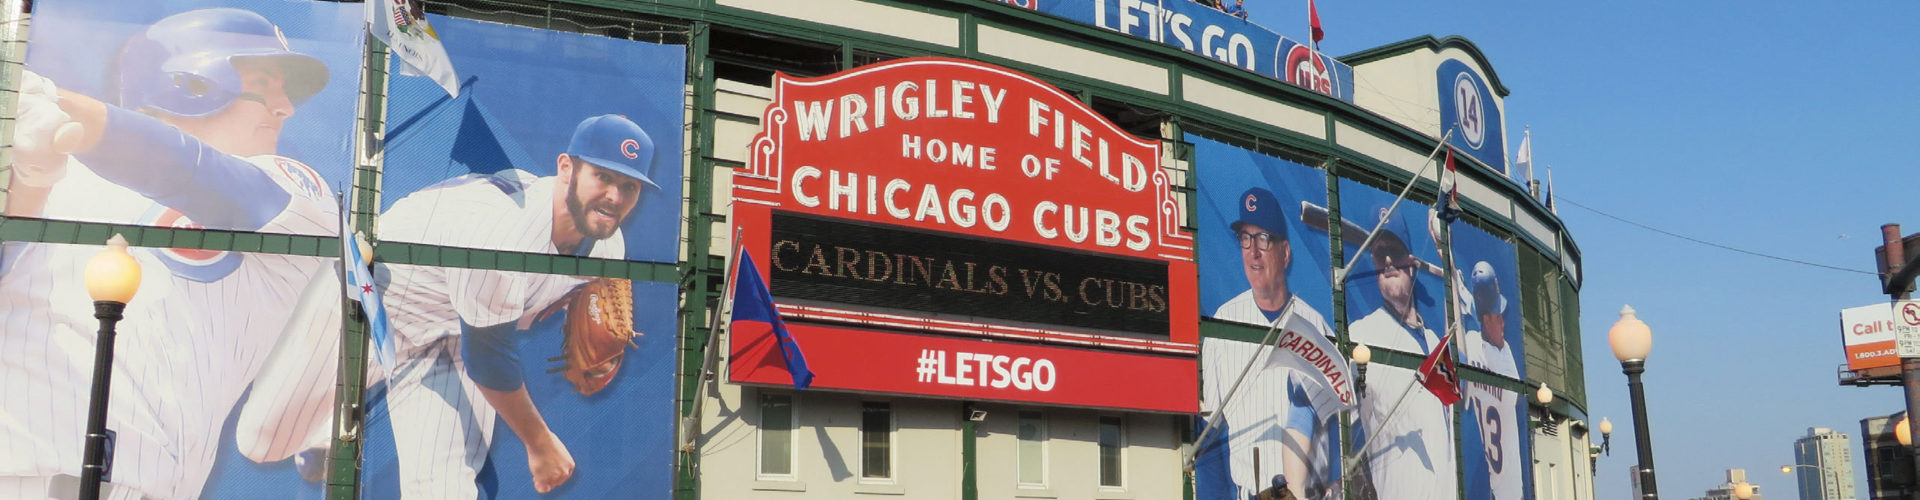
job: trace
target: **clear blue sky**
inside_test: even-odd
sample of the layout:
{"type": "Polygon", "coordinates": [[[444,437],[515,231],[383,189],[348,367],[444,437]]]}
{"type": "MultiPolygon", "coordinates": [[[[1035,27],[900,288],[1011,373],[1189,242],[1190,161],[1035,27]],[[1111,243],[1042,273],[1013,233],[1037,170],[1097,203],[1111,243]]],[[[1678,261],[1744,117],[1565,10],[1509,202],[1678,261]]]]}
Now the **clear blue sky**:
{"type": "MultiPolygon", "coordinates": [[[[1553,165],[1561,199],[1664,229],[1740,248],[1841,267],[1870,270],[1880,224],[1893,222],[1919,233],[1920,165],[1904,147],[1915,143],[1920,102],[1920,58],[1912,55],[1912,28],[1920,25],[1920,2],[1346,2],[1320,1],[1327,53],[1342,55],[1422,35],[1467,37],[1483,50],[1512,94],[1505,99],[1509,151],[1517,150],[1521,130],[1532,127],[1536,165],[1553,165]]],[[[1646,380],[1660,493],[1667,498],[1691,498],[1724,481],[1724,469],[1743,467],[1768,499],[1797,499],[1795,482],[1776,468],[1792,461],[1791,442],[1814,426],[1830,427],[1852,436],[1860,498],[1867,494],[1858,420],[1904,409],[1896,387],[1853,388],[1837,386],[1835,370],[1842,362],[1838,310],[1885,300],[1872,276],[1785,263],[1704,246],[1650,232],[1562,202],[1559,212],[1584,252],[1586,282],[1580,296],[1590,413],[1615,422],[1613,454],[1600,459],[1596,498],[1626,500],[1631,494],[1626,468],[1637,462],[1625,381],[1604,337],[1622,304],[1632,304],[1655,333],[1646,380]]],[[[1306,1],[1247,0],[1254,20],[1296,40],[1306,38],[1306,1]]]]}

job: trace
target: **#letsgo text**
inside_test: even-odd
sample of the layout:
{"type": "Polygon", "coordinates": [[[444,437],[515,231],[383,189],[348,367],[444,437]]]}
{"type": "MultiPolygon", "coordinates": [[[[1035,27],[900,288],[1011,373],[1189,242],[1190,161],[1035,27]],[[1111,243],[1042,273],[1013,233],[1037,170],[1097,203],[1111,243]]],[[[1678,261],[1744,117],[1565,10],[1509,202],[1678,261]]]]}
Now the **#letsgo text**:
{"type": "Polygon", "coordinates": [[[999,389],[1011,387],[1023,391],[1051,391],[1057,380],[1057,373],[1051,360],[981,353],[963,352],[953,353],[954,364],[949,368],[947,351],[935,349],[923,349],[917,361],[917,380],[922,383],[984,387],[999,389]]]}

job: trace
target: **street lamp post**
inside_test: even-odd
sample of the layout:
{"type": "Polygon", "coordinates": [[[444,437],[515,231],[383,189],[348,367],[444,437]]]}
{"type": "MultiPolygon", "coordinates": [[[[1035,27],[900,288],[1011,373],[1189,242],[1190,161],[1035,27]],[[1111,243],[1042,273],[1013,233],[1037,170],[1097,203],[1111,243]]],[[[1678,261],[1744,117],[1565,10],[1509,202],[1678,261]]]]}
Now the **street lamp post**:
{"type": "Polygon", "coordinates": [[[1829,468],[1814,464],[1792,464],[1780,466],[1780,469],[1783,474],[1791,474],[1793,469],[1798,468],[1811,468],[1819,471],[1820,476],[1822,496],[1826,496],[1826,488],[1830,485],[1837,490],[1839,487],[1837,473],[1829,468]],[[1828,477],[1832,477],[1830,482],[1828,477]]]}
{"type": "Polygon", "coordinates": [[[115,344],[115,327],[121,319],[126,305],[133,297],[141,281],[140,264],[128,253],[126,240],[117,234],[108,241],[108,249],[92,258],[85,269],[85,284],[89,294],[94,299],[95,315],[101,325],[96,340],[93,375],[79,496],[83,500],[97,500],[106,471],[106,458],[109,453],[106,421],[112,362],[115,344]]]}
{"type": "Polygon", "coordinates": [[[1357,344],[1352,348],[1351,357],[1356,371],[1355,386],[1356,399],[1364,397],[1366,378],[1366,372],[1371,359],[1371,349],[1365,344],[1357,344]]]}
{"type": "Polygon", "coordinates": [[[1609,329],[1609,340],[1613,353],[1621,363],[1628,380],[1634,420],[1640,473],[1644,500],[1658,500],[1650,433],[1641,378],[1652,343],[1650,328],[1635,316],[1635,311],[1629,306],[1623,306],[1619,320],[1609,329]]]}

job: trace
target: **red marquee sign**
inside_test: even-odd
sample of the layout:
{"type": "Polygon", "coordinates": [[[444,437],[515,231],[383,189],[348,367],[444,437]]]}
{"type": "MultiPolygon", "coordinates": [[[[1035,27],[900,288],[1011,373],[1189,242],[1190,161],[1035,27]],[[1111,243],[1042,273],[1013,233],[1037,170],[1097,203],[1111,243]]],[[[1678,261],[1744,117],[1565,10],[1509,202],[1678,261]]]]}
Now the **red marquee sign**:
{"type": "MultiPolygon", "coordinates": [[[[1123,372],[1142,358],[1167,358],[1171,372],[1130,376],[1165,375],[1191,388],[1198,340],[1192,236],[1179,228],[1184,219],[1162,166],[1160,143],[1129,135],[1074,98],[1031,77],[996,66],[945,58],[913,58],[886,62],[812,80],[776,75],[773,99],[763,117],[764,130],[750,145],[749,166],[733,175],[733,220],[744,248],[757,255],[786,319],[795,323],[811,362],[819,349],[860,351],[861,344],[842,340],[892,335],[909,347],[916,342],[963,342],[1003,349],[1012,344],[988,344],[983,339],[1010,339],[1068,346],[1080,374],[1093,360],[1108,359],[1109,369],[1123,372]],[[942,336],[879,333],[875,330],[932,333],[942,336]]],[[[984,398],[940,383],[909,390],[839,384],[823,372],[815,386],[984,398]]],[[[757,360],[734,358],[735,381],[772,383],[738,369],[757,360]]],[[[1149,409],[1142,406],[1089,400],[1060,403],[1149,409]]],[[[951,352],[985,354],[993,349],[957,346],[951,352]]],[[[749,339],[733,339],[735,353],[742,354],[749,339]]]]}

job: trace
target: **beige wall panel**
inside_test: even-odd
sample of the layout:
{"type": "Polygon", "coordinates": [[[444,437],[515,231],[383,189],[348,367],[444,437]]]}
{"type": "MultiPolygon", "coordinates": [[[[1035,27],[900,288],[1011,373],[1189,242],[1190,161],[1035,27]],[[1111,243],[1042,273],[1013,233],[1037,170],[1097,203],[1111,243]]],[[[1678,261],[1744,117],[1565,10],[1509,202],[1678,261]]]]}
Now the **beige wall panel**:
{"type": "Polygon", "coordinates": [[[1050,41],[983,24],[978,27],[977,48],[982,53],[1075,74],[1162,95],[1168,94],[1168,73],[1164,68],[1109,55],[1086,49],[1050,41]]]}
{"type": "Polygon", "coordinates": [[[756,11],[774,15],[951,47],[958,47],[960,25],[957,19],[911,10],[852,0],[717,0],[718,5],[756,11]]]}
{"type": "Polygon", "coordinates": [[[1318,139],[1326,139],[1325,118],[1322,114],[1278,102],[1224,86],[1205,79],[1183,74],[1183,98],[1189,102],[1289,130],[1318,139]]]}

